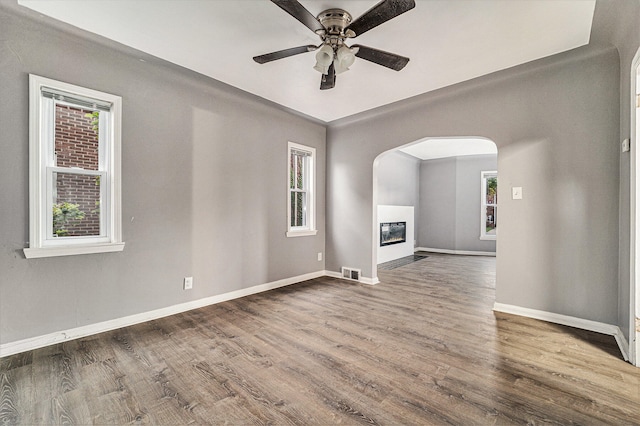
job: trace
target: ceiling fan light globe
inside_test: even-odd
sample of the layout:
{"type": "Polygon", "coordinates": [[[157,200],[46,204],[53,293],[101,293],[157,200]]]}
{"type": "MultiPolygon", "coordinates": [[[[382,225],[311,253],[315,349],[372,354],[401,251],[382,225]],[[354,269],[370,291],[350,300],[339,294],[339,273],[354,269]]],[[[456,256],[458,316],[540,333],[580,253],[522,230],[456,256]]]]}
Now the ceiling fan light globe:
{"type": "Polygon", "coordinates": [[[340,74],[344,72],[350,70],[348,69],[350,68],[342,66],[337,60],[334,62],[335,72],[336,74],[340,74]]]}
{"type": "Polygon", "coordinates": [[[338,50],[336,54],[335,67],[337,74],[349,70],[349,68],[355,61],[355,55],[351,49],[346,46],[341,46],[338,50]]]}
{"type": "Polygon", "coordinates": [[[334,59],[334,52],[331,46],[325,44],[317,51],[316,55],[316,59],[317,63],[321,66],[325,66],[328,68],[334,59]]]}
{"type": "Polygon", "coordinates": [[[313,68],[317,71],[324,75],[328,74],[328,70],[330,66],[331,65],[323,65],[318,62],[317,62],[315,66],[313,68]]]}
{"type": "Polygon", "coordinates": [[[345,46],[341,46],[338,50],[336,55],[337,61],[347,67],[351,66],[355,61],[355,55],[351,48],[345,46]]]}

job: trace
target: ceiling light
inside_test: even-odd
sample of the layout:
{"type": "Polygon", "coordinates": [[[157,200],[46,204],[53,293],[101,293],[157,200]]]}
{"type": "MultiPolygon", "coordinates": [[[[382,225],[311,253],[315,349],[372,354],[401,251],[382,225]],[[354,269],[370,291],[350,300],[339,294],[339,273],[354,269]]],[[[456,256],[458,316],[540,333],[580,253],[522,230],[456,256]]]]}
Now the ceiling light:
{"type": "Polygon", "coordinates": [[[334,52],[332,47],[328,44],[324,44],[318,51],[316,54],[316,59],[317,63],[313,68],[323,74],[328,74],[328,70],[330,66],[334,59],[334,52]]]}
{"type": "Polygon", "coordinates": [[[348,70],[351,65],[355,62],[355,55],[349,47],[343,44],[337,51],[336,58],[334,63],[336,74],[338,74],[348,70]]]}

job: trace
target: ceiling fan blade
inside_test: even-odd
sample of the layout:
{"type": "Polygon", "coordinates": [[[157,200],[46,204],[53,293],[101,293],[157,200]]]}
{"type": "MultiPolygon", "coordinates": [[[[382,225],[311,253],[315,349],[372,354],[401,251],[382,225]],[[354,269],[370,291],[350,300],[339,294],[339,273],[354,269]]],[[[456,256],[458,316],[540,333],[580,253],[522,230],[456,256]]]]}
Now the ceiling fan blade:
{"type": "Polygon", "coordinates": [[[280,59],[292,56],[299,54],[313,51],[317,49],[317,47],[312,45],[308,45],[306,46],[301,46],[282,50],[266,54],[253,57],[253,60],[258,63],[261,64],[280,59]]]}
{"type": "Polygon", "coordinates": [[[334,64],[332,63],[329,68],[328,70],[328,74],[323,74],[322,77],[321,81],[320,90],[325,90],[333,88],[335,84],[336,77],[334,64]]]}
{"type": "Polygon", "coordinates": [[[324,26],[303,6],[296,0],[271,0],[271,1],[314,32],[320,31],[324,32],[325,30],[324,26]]]}
{"type": "Polygon", "coordinates": [[[399,71],[406,66],[410,59],[406,57],[361,45],[353,45],[352,49],[358,49],[354,56],[361,58],[397,71],[399,71]]]}
{"type": "Polygon", "coordinates": [[[355,33],[354,37],[358,36],[371,29],[393,18],[414,8],[415,4],[415,0],[383,0],[354,21],[345,29],[345,33],[348,29],[355,33]]]}

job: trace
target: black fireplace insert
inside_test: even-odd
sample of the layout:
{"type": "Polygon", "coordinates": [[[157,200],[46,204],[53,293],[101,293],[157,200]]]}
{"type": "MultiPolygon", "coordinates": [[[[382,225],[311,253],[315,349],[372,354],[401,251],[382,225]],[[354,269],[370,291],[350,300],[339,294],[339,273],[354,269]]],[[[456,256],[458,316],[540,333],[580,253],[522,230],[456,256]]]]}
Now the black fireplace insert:
{"type": "Polygon", "coordinates": [[[384,246],[406,242],[406,222],[389,222],[385,223],[380,223],[380,246],[384,246]]]}

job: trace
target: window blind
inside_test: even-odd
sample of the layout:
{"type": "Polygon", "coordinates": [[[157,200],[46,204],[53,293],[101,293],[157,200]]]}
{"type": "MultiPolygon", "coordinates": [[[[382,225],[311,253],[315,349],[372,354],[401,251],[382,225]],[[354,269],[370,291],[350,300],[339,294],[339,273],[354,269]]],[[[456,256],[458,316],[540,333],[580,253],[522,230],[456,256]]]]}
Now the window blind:
{"type": "Polygon", "coordinates": [[[46,87],[42,87],[41,90],[42,96],[48,98],[73,104],[86,108],[95,110],[110,111],[112,106],[111,102],[108,102],[81,96],[46,87]]]}
{"type": "Polygon", "coordinates": [[[295,156],[306,157],[310,157],[312,153],[308,152],[299,150],[291,149],[291,154],[295,156]]]}

